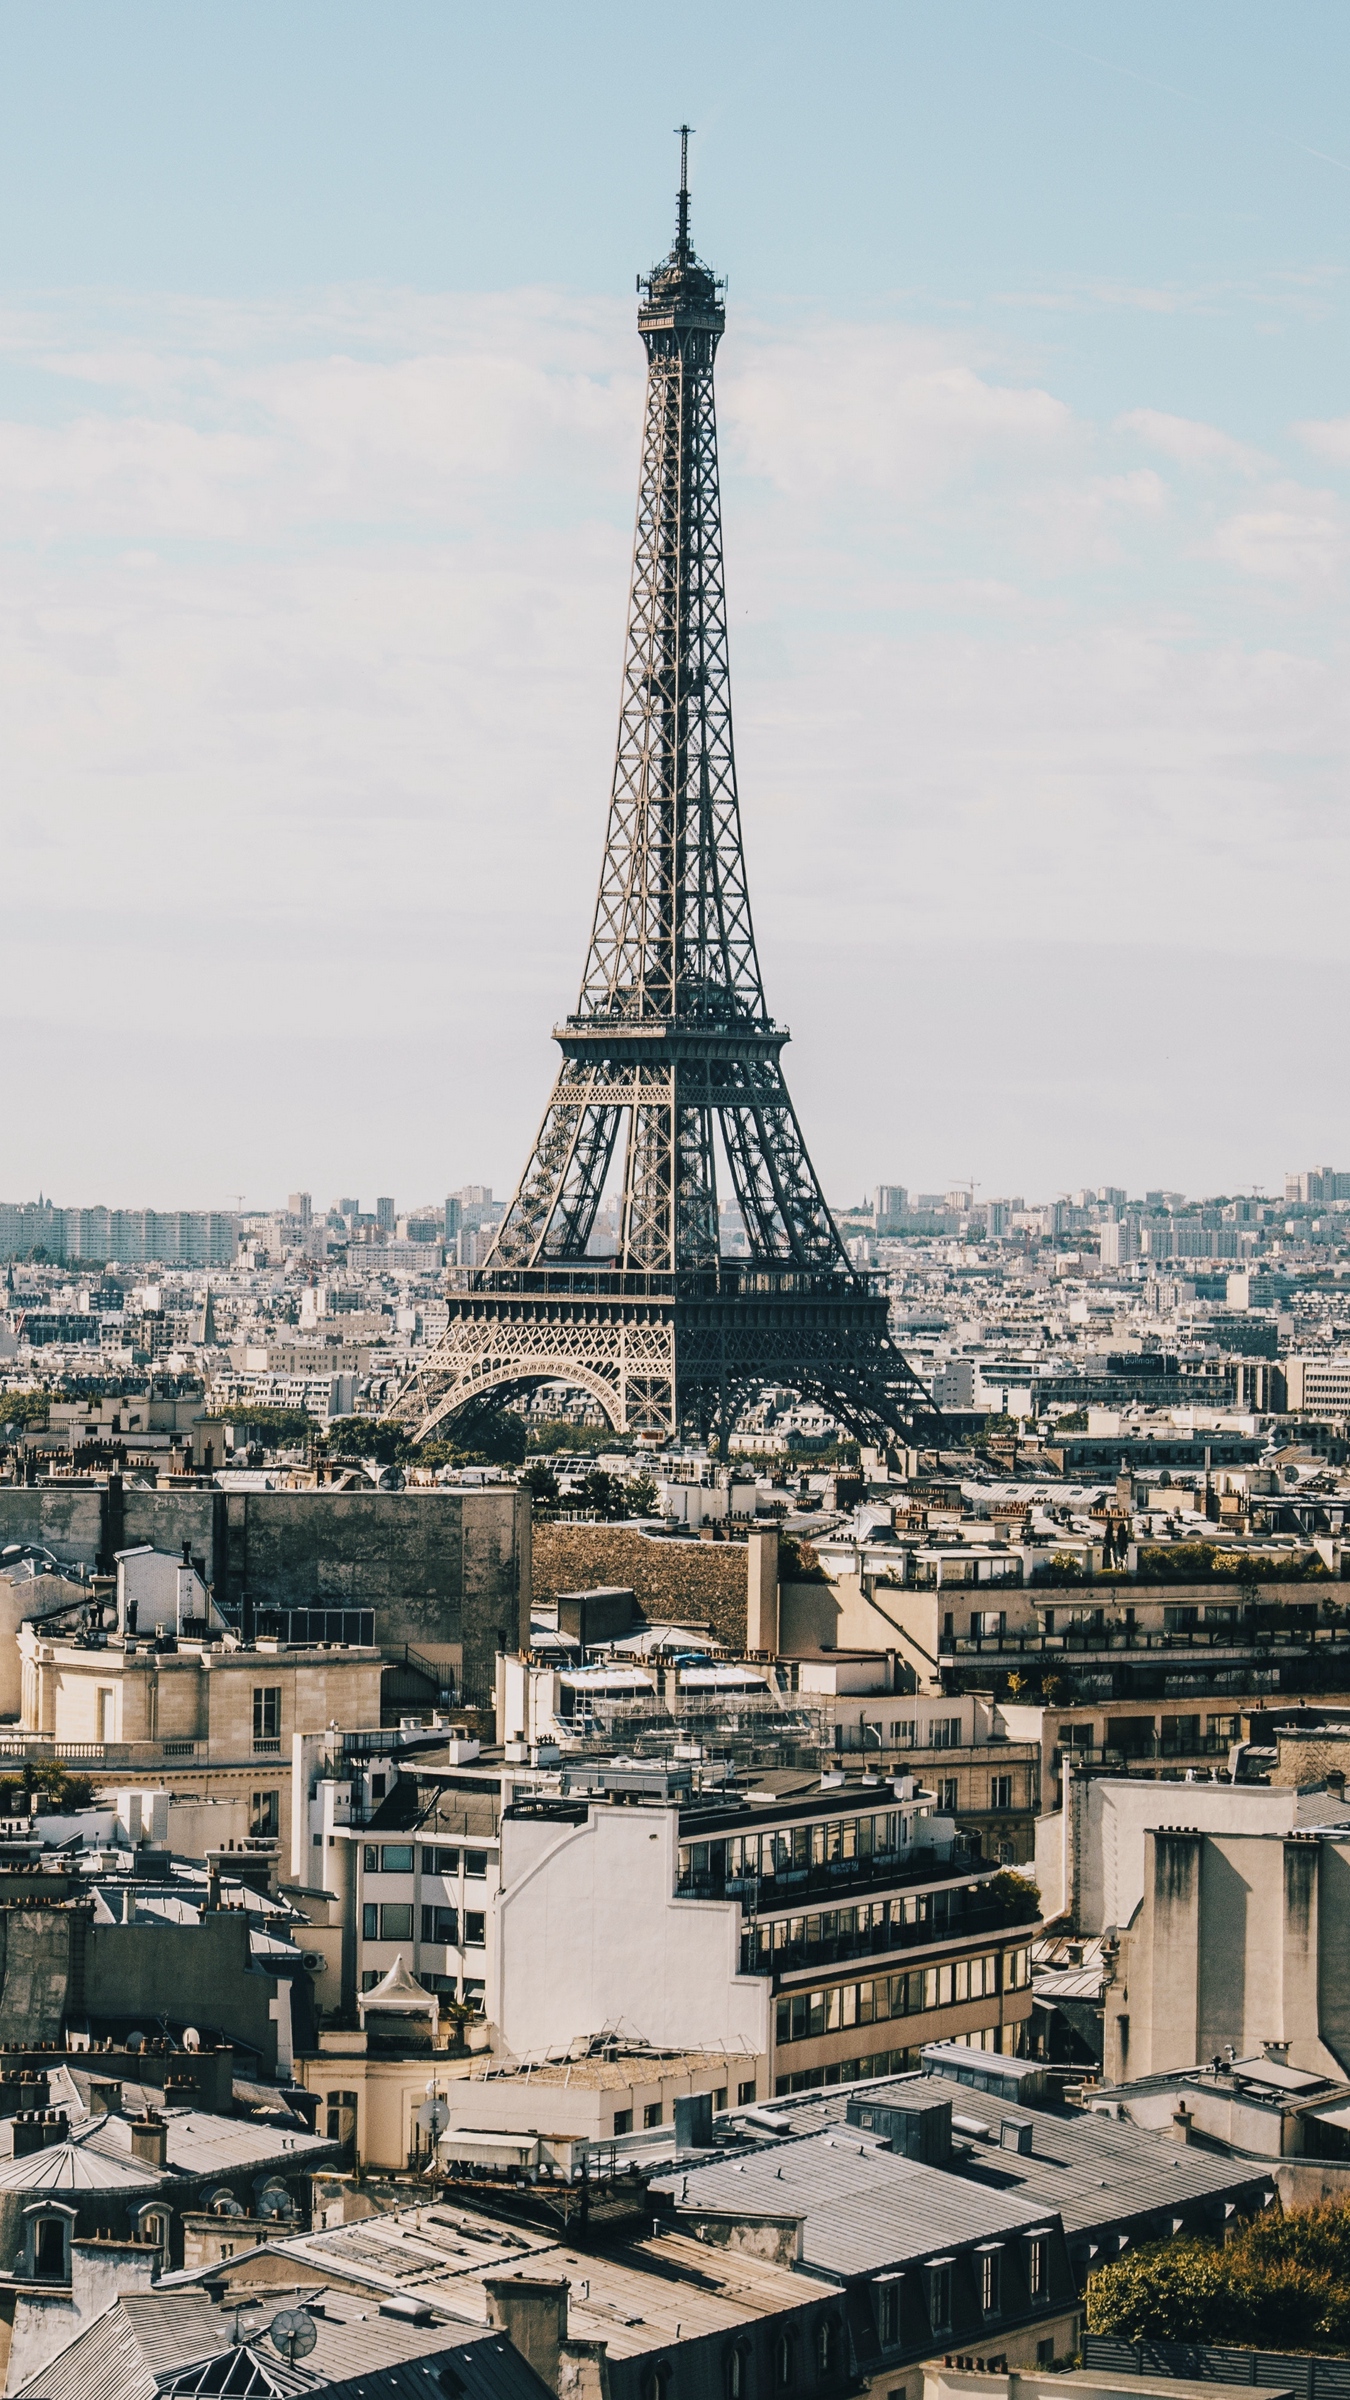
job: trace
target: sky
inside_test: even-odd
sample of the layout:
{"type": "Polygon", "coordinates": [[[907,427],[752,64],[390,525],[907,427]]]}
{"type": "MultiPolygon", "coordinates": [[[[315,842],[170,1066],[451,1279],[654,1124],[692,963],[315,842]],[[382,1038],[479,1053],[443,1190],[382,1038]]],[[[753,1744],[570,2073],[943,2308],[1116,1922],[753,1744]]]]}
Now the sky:
{"type": "Polygon", "coordinates": [[[693,238],[730,284],[718,388],[737,754],[759,949],[807,1142],[837,1203],[881,1181],[1043,1197],[1084,1185],[1278,1191],[1286,1167],[1350,1162],[1346,1034],[1348,723],[1350,15],[1342,5],[986,0],[689,0],[679,13],[412,0],[0,0],[0,1198],[173,1207],[273,1206],[294,1188],[420,1203],[472,1180],[511,1191],[557,1065],[548,1030],[573,1006],[593,906],[615,728],[641,408],[633,280],[670,246],[680,120],[692,123],[693,238]]]}

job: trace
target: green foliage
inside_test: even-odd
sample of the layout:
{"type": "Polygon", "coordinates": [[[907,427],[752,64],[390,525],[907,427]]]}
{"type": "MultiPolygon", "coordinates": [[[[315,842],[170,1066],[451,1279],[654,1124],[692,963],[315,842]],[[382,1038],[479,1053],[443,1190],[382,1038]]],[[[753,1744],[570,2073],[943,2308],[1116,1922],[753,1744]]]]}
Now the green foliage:
{"type": "Polygon", "coordinates": [[[291,1448],[302,1446],[316,1430],[316,1421],[305,1410],[250,1404],[230,1407],[208,1421],[226,1423],[247,1429],[265,1448],[291,1448]]]}
{"type": "Polygon", "coordinates": [[[1150,2245],[1091,2276],[1088,2293],[1088,2329],[1129,2339],[1248,2343],[1270,2349],[1344,2354],[1350,2350],[1350,2207],[1335,2201],[1283,2215],[1267,2214],[1241,2229],[1223,2248],[1199,2239],[1150,2245]]]}
{"type": "Polygon", "coordinates": [[[398,1456],[420,1467],[435,1469],[442,1466],[499,1465],[517,1465],[523,1463],[526,1453],[526,1437],[524,1421],[517,1412],[502,1410],[473,1418],[469,1441],[451,1439],[426,1442],[416,1448],[410,1443],[398,1456]]]}
{"type": "Polygon", "coordinates": [[[635,1516],[645,1517],[655,1515],[659,1505],[659,1496],[656,1483],[648,1473],[642,1471],[628,1482],[626,1489],[626,1502],[628,1513],[635,1516]]]}
{"type": "Polygon", "coordinates": [[[1201,1540],[1164,1546],[1144,1545],[1139,1552],[1139,1580],[1143,1582],[1190,1583],[1218,1580],[1237,1583],[1241,1590],[1251,1592],[1261,1581],[1291,1581],[1318,1580],[1328,1573],[1325,1563],[1314,1549],[1288,1557],[1258,1556],[1217,1549],[1214,1543],[1201,1540]]]}
{"type": "Polygon", "coordinates": [[[552,1468],[539,1460],[526,1465],[520,1478],[522,1487],[529,1490],[538,1504],[546,1506],[557,1506],[560,1498],[560,1489],[557,1477],[552,1468]]]}
{"type": "Polygon", "coordinates": [[[1010,1869],[1002,1869],[985,1888],[991,1897],[1006,1911],[1009,1923],[1030,1923],[1040,1918],[1042,1907],[1040,1888],[1032,1878],[1010,1869]]]}
{"type": "Polygon", "coordinates": [[[372,1458],[380,1465],[399,1463],[408,1457],[412,1449],[411,1440],[402,1427],[382,1423],[373,1416],[353,1416],[331,1421],[326,1431],[326,1446],[330,1456],[372,1458]]]}
{"type": "Polygon", "coordinates": [[[624,1486],[620,1480],[605,1470],[593,1468],[583,1478],[578,1496],[584,1509],[592,1510],[598,1517],[608,1520],[620,1519],[627,1513],[624,1486]]]}
{"type": "Polygon", "coordinates": [[[780,1540],[779,1559],[780,1582],[825,1584],[828,1579],[813,1546],[809,1542],[783,1536],[780,1540]]]}
{"type": "Polygon", "coordinates": [[[14,1424],[26,1430],[45,1430],[48,1423],[51,1394],[45,1390],[29,1389],[0,1395],[0,1425],[14,1424]]]}
{"type": "Polygon", "coordinates": [[[1087,1574],[1082,1558],[1072,1552],[1057,1552],[1048,1562],[1036,1568],[1033,1578],[1037,1583],[1056,1586],[1080,1585],[1087,1581],[1087,1574]]]}
{"type": "Polygon", "coordinates": [[[601,1446],[615,1451],[634,1448],[634,1437],[615,1434],[591,1425],[578,1425],[567,1419],[532,1419],[527,1426],[527,1445],[530,1452],[592,1453],[601,1446]]]}

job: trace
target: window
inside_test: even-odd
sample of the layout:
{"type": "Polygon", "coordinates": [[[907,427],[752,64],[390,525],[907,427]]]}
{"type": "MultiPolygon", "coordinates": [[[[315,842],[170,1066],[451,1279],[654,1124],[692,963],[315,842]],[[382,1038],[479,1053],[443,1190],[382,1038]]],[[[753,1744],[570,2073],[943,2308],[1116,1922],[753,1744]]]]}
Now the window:
{"type": "Polygon", "coordinates": [[[774,2348],[775,2385],[780,2390],[790,2389],[794,2380],[794,2351],[792,2335],[784,2330],[777,2337],[774,2348]]]}
{"type": "Polygon", "coordinates": [[[836,2366],[838,2353],[837,2330],[835,2322],[831,2317],[823,2317],[817,2323],[815,2330],[815,2360],[817,2377],[822,2380],[832,2374],[836,2366]]]}
{"type": "Polygon", "coordinates": [[[1028,2295],[1033,2305],[1045,2303],[1049,2295],[1048,2258],[1048,2233],[1038,2231],[1026,2237],[1026,2266],[1028,2295]]]}
{"type": "Polygon", "coordinates": [[[357,2092],[348,2090],[334,2090],[327,2093],[325,2108],[325,2134],[328,2141],[348,2141],[355,2135],[358,2100],[357,2092]]]}
{"type": "Polygon", "coordinates": [[[140,2224],[140,2236],[142,2240],[162,2249],[166,2238],[166,2221],[162,2214],[155,2212],[143,2217],[140,2224]]]}
{"type": "Polygon", "coordinates": [[[115,1691],[107,1687],[99,1687],[97,1695],[97,1709],[98,1739],[105,1743],[115,1739],[115,1691]]]}
{"type": "Polygon", "coordinates": [[[978,2253],[980,2302],[982,2312],[986,2317],[998,2315],[1001,2305],[1001,2250],[995,2246],[985,2246],[978,2253]]]}
{"type": "Polygon", "coordinates": [[[743,2106],[755,2105],[757,2088],[754,2080],[737,2083],[737,2106],[743,2106]]]}
{"type": "Polygon", "coordinates": [[[747,2400],[749,2363],[745,2344],[737,2342],[727,2353],[725,2368],[725,2384],[726,2400],[747,2400]]]}
{"type": "Polygon", "coordinates": [[[278,1739],[281,1732],[281,1709],[282,1689],[280,1685],[254,1687],[252,1698],[253,1740],[278,1739]]]}
{"type": "Polygon", "coordinates": [[[412,1941],[412,1907],[410,1903],[367,1903],[362,1904],[362,1931],[364,1940],[412,1941]]]}
{"type": "Polygon", "coordinates": [[[715,2114],[724,2112],[727,2105],[727,2087],[718,2087],[713,2093],[713,2106],[715,2114]]]}
{"type": "Polygon", "coordinates": [[[633,2126],[633,2113],[631,2108],[614,2112],[613,2125],[613,2132],[615,2137],[631,2133],[633,2126]]]}
{"type": "Polygon", "coordinates": [[[471,1850],[464,1853],[464,1870],[467,1877],[482,1878],[487,1875],[487,1853],[471,1850]]]}
{"type": "Polygon", "coordinates": [[[465,1911],[464,1920],[464,1942],[466,1946],[485,1947],[485,1913],[465,1911]]]}
{"type": "Polygon", "coordinates": [[[1036,2354],[1038,2368],[1047,2369],[1053,2368],[1055,2354],[1054,2337],[1048,2337],[1037,2341],[1036,2354]]]}
{"type": "Polygon", "coordinates": [[[892,1720],[890,1727],[890,1738],[892,1745],[899,1747],[917,1747],[917,1724],[915,1719],[892,1720]]]}
{"type": "Polygon", "coordinates": [[[938,1749],[960,1746],[961,1722],[959,1717],[932,1720],[929,1735],[929,1746],[938,1749]]]}
{"type": "Polygon", "coordinates": [[[381,1979],[381,1973],[379,1969],[362,1970],[361,1981],[361,1989],[367,1991],[372,1990],[381,1979]]]}
{"type": "Polygon", "coordinates": [[[253,1792],[251,1796],[250,1815],[250,1834],[256,1838],[276,1839],[280,1829],[280,1793],[275,1790],[253,1792]]]}
{"type": "Polygon", "coordinates": [[[939,1812],[944,1815],[955,1815],[958,1807],[958,1778],[952,1776],[935,1779],[937,1788],[939,1812]]]}
{"type": "Polygon", "coordinates": [[[35,2273],[38,2280],[61,2282],[69,2281],[67,2265],[67,2219],[57,2216],[37,2220],[34,2256],[35,2273]]]}
{"type": "Polygon", "coordinates": [[[458,1941],[458,1911],[452,1906],[424,1905],[421,1911],[421,1938],[424,1943],[456,1945],[458,1941]]]}
{"type": "Polygon", "coordinates": [[[898,2278],[890,2278],[877,2284],[877,2326],[880,2342],[884,2348],[896,2346],[900,2338],[900,2298],[901,2286],[898,2278]]]}
{"type": "Polygon", "coordinates": [[[661,2126],[663,2120],[663,2104],[659,2102],[644,2105],[643,2112],[643,2123],[644,2129],[650,2129],[661,2126]]]}
{"type": "Polygon", "coordinates": [[[449,1876],[457,1875],[459,1869],[460,1853],[458,1848],[425,1847],[422,1852],[422,1873],[449,1876]]]}
{"type": "Polygon", "coordinates": [[[949,2330],[951,2323],[951,2260],[945,2259],[930,2263],[927,2272],[927,2294],[930,2328],[935,2334],[949,2330]]]}
{"type": "Polygon", "coordinates": [[[990,1777],[990,1809],[996,1811],[1006,1811],[1012,1809],[1012,1776],[1008,1774],[995,1774],[990,1777]]]}
{"type": "Polygon", "coordinates": [[[664,2395],[671,2373],[670,2362],[662,2360],[656,2363],[644,2374],[641,2384],[641,2400],[664,2400],[664,2395]]]}
{"type": "Polygon", "coordinates": [[[410,1874],[413,1870],[413,1850],[411,1844],[383,1845],[380,1855],[380,1872],[387,1874],[410,1874]]]}

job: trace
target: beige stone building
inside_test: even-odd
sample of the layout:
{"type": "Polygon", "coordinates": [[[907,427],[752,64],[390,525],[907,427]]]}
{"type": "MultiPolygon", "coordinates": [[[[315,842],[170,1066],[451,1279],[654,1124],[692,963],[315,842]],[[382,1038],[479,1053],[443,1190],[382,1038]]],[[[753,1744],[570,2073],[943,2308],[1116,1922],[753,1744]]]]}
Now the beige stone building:
{"type": "Polygon", "coordinates": [[[113,1638],[96,1647],[64,1634],[44,1639],[41,1625],[23,1624],[17,1634],[21,1673],[21,1732],[48,1736],[59,1746],[90,1745],[91,1764],[142,1765],[158,1773],[176,1761],[233,1765],[290,1764],[292,1736],[337,1724],[345,1729],[380,1725],[382,1656],[376,1647],[293,1648],[261,1639],[249,1646],[232,1637],[159,1643],[113,1638]]]}

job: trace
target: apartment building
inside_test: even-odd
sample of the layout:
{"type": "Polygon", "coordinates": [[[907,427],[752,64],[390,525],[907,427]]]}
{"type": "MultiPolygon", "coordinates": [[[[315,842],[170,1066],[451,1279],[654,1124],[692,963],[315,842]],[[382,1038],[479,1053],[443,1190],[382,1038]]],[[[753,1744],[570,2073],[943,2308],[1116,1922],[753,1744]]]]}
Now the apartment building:
{"type": "Polygon", "coordinates": [[[389,1786],[377,1795],[365,1770],[315,1756],[295,1799],[294,1879],[331,1894],[342,1919],[343,2002],[351,2006],[402,1958],[426,1993],[480,2007],[495,2050],[542,2058],[616,2024],[663,2048],[716,2052],[743,2062],[733,2081],[738,2100],[914,2066],[924,2041],[961,2038],[1001,2051],[1016,2050],[1031,2007],[1029,1951],[1036,1916],[1025,1885],[1011,1886],[969,1848],[912,1777],[847,1784],[832,1774],[810,1793],[693,1792],[690,1770],[658,1761],[459,1773],[409,1764],[381,1768],[389,1786]]]}

